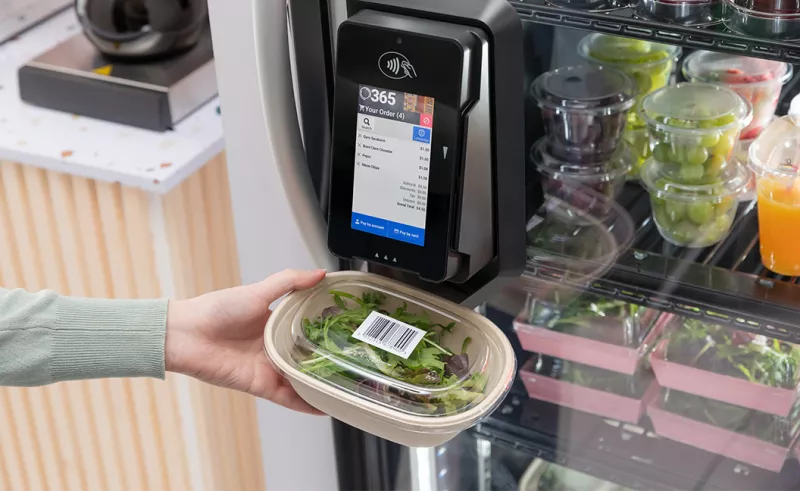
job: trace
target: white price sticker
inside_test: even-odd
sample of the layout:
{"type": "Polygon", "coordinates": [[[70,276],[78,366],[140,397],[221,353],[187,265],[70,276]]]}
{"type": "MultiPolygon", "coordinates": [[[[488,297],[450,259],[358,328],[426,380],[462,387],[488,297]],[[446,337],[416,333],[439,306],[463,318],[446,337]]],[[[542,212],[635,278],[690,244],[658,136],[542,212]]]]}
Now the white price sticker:
{"type": "Polygon", "coordinates": [[[425,335],[425,331],[375,311],[373,311],[351,336],[356,339],[401,357],[407,359],[425,335]]]}

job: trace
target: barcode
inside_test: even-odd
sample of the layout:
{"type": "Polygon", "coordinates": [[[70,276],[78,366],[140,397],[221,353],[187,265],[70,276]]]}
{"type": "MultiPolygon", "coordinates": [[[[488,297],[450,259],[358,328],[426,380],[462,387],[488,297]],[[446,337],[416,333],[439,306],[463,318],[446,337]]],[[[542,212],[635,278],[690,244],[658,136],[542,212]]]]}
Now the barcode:
{"type": "Polygon", "coordinates": [[[424,331],[378,312],[372,312],[353,334],[354,338],[407,359],[421,340],[425,333],[424,331]]]}

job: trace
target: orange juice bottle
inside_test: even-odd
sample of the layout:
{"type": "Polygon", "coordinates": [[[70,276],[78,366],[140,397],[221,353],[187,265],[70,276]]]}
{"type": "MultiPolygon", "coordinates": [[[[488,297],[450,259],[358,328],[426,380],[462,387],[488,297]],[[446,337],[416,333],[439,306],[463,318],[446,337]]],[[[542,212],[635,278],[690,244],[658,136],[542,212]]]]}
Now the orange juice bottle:
{"type": "Polygon", "coordinates": [[[752,144],[748,153],[749,164],[755,172],[757,183],[760,253],[765,267],[778,274],[790,276],[800,276],[800,95],[793,100],[788,115],[773,121],[752,144]]]}

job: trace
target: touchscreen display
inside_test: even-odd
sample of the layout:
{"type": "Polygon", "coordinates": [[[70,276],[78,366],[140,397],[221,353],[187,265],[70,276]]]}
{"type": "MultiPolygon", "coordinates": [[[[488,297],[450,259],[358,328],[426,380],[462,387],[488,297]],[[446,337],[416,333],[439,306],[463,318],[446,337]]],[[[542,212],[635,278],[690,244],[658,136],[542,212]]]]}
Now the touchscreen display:
{"type": "Polygon", "coordinates": [[[434,104],[434,98],[413,94],[360,85],[359,90],[351,228],[361,231],[420,246],[424,246],[429,171],[434,104]]]}

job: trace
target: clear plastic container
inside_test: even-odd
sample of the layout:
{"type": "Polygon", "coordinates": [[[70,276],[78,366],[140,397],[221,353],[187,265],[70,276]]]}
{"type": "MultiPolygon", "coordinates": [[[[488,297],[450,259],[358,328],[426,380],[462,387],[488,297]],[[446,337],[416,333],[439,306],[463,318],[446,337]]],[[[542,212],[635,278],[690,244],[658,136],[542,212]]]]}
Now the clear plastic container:
{"type": "Polygon", "coordinates": [[[758,201],[759,232],[761,257],[765,267],[779,274],[791,276],[800,275],[800,98],[796,97],[791,102],[789,114],[772,122],[750,146],[748,153],[748,161],[756,176],[756,186],[758,201]]]}
{"type": "Polygon", "coordinates": [[[793,344],[739,330],[728,325],[689,317],[675,315],[668,318],[664,332],[666,338],[659,342],[650,358],[652,367],[661,386],[778,416],[788,416],[797,404],[797,389],[800,384],[800,348],[793,344]]]}
{"type": "Polygon", "coordinates": [[[696,51],[688,56],[683,62],[683,74],[689,81],[719,84],[730,88],[750,102],[754,114],[751,123],[741,131],[740,139],[747,140],[756,138],[772,119],[781,94],[782,86],[792,77],[793,71],[792,65],[782,62],[709,51],[696,51]]]}
{"type": "Polygon", "coordinates": [[[362,272],[338,272],[330,274],[311,290],[296,292],[287,297],[272,314],[265,330],[265,348],[268,356],[299,394],[311,405],[337,419],[386,439],[408,446],[424,447],[442,444],[489,414],[502,401],[514,378],[515,358],[511,346],[503,332],[488,320],[471,310],[382,277],[362,272]]]}
{"type": "Polygon", "coordinates": [[[800,39],[800,12],[789,9],[760,10],[762,4],[749,0],[724,0],[724,18],[726,27],[733,31],[761,38],[787,40],[800,39]]]}
{"type": "Polygon", "coordinates": [[[596,66],[571,66],[557,69],[540,75],[532,84],[532,93],[541,108],[547,137],[554,154],[562,158],[571,158],[589,156],[596,159],[608,158],[613,154],[621,138],[627,115],[634,103],[636,88],[634,81],[625,73],[612,69],[596,66]]]}
{"type": "Polygon", "coordinates": [[[607,481],[564,467],[536,458],[526,470],[519,482],[518,491],[554,491],[558,490],[569,491],[630,491],[629,489],[612,482],[607,481]]]}
{"type": "Polygon", "coordinates": [[[601,275],[614,263],[621,252],[627,250],[633,239],[635,229],[630,215],[618,204],[589,189],[567,182],[557,192],[546,196],[545,202],[527,224],[528,247],[528,269],[546,270],[549,275],[576,284],[586,284],[601,275]]]}
{"type": "Polygon", "coordinates": [[[586,10],[596,12],[612,11],[624,8],[628,6],[628,0],[546,0],[549,4],[560,7],[565,7],[580,10],[586,10]]]}
{"type": "Polygon", "coordinates": [[[713,184],[719,181],[731,158],[741,131],[752,121],[752,111],[749,103],[735,92],[719,85],[696,83],[683,83],[663,88],[647,96],[642,102],[640,111],[648,126],[654,158],[663,164],[663,172],[673,181],[686,184],[713,184]]]}
{"type": "Polygon", "coordinates": [[[632,155],[626,145],[620,145],[615,153],[608,159],[590,163],[586,160],[576,159],[570,160],[557,158],[549,152],[546,137],[535,143],[531,152],[531,159],[542,176],[542,183],[545,194],[555,194],[567,183],[573,183],[592,190],[612,201],[618,196],[624,185],[625,178],[632,166],[632,155]]]}
{"type": "MultiPolygon", "coordinates": [[[[595,33],[586,36],[579,42],[578,51],[584,60],[591,63],[616,69],[625,72],[633,78],[637,87],[637,106],[644,96],[669,84],[682,51],[681,47],[604,34],[595,33]]],[[[628,112],[628,120],[629,128],[636,128],[645,126],[636,109],[628,112]]]]}
{"type": "Polygon", "coordinates": [[[663,389],[656,400],[652,402],[647,411],[657,434],[714,453],[778,473],[783,467],[792,447],[797,439],[800,426],[800,406],[787,417],[781,417],[756,411],[672,389],[663,389]]]}
{"type": "Polygon", "coordinates": [[[727,167],[713,184],[694,185],[675,182],[665,170],[665,165],[651,158],[643,167],[641,177],[642,183],[650,194],[653,216],[657,227],[663,238],[673,244],[686,247],[707,247],[720,241],[728,235],[736,214],[739,197],[747,191],[752,174],[746,167],[735,162],[727,167]]]}
{"type": "Polygon", "coordinates": [[[636,13],[641,17],[683,25],[700,26],[712,25],[721,22],[724,8],[721,0],[637,0],[636,7],[636,13]]]}
{"type": "Polygon", "coordinates": [[[648,352],[660,329],[656,327],[656,320],[661,312],[624,301],[577,290],[569,291],[565,288],[553,289],[543,281],[538,286],[529,282],[523,286],[528,295],[525,306],[514,322],[514,328],[523,349],[621,373],[634,374],[641,358],[648,352]]]}

